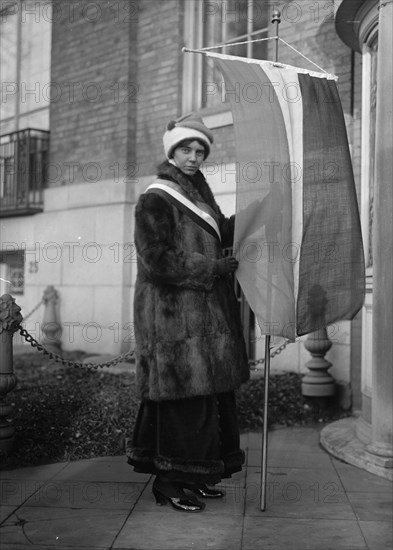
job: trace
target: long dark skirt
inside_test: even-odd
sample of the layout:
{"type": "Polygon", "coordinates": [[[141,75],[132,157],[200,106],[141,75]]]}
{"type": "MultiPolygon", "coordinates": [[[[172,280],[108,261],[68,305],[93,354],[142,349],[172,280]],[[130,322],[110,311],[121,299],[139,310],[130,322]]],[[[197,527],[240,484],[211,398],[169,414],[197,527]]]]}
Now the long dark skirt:
{"type": "Polygon", "coordinates": [[[142,402],[139,410],[132,442],[127,443],[127,451],[128,463],[134,466],[136,472],[166,475],[171,481],[182,482],[182,481],[214,484],[240,470],[244,461],[244,454],[239,445],[239,434],[234,391],[213,396],[208,396],[179,400],[158,402],[146,401],[142,402]]]}

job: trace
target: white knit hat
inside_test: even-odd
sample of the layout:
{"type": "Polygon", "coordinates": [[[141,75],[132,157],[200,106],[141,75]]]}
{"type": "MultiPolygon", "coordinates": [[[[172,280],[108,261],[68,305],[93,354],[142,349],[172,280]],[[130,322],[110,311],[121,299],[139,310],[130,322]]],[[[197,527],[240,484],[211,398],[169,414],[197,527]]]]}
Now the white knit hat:
{"type": "Polygon", "coordinates": [[[205,146],[206,151],[205,158],[209,155],[211,146],[214,140],[212,132],[204,125],[201,117],[195,113],[189,113],[169,123],[166,131],[163,137],[164,150],[167,158],[171,158],[174,150],[181,141],[189,139],[196,139],[202,142],[205,146]]]}

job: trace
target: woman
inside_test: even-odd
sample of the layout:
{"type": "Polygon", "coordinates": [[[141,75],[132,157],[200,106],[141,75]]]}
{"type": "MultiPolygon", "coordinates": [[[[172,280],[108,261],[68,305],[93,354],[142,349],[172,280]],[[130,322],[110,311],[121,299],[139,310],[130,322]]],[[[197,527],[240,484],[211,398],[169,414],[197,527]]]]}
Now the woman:
{"type": "Polygon", "coordinates": [[[170,502],[175,509],[191,512],[202,511],[205,505],[197,497],[220,498],[224,495],[222,491],[209,487],[241,469],[245,454],[240,450],[234,390],[249,379],[248,363],[231,273],[236,270],[238,263],[234,257],[224,257],[222,249],[233,245],[234,216],[228,219],[223,216],[199,167],[210,151],[214,136],[199,117],[192,113],[170,123],[163,139],[167,160],[159,167],[157,180],[140,198],[136,208],[135,242],[138,255],[138,272],[135,290],[134,311],[138,391],[142,400],[132,442],[127,448],[128,462],[139,472],[156,474],[153,490],[158,505],[170,502]]]}

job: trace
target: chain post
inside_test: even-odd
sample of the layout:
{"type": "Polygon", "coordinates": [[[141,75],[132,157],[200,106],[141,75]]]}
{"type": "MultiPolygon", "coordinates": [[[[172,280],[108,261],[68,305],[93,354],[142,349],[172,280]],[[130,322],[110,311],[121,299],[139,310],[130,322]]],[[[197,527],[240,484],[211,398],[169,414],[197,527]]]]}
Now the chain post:
{"type": "Polygon", "coordinates": [[[307,397],[318,398],[322,403],[325,398],[335,395],[336,390],[336,384],[334,379],[328,372],[332,364],[323,357],[333,345],[328,336],[326,326],[308,335],[304,343],[304,347],[309,351],[312,357],[305,365],[310,371],[303,376],[302,383],[302,394],[307,397]]]}
{"type": "Polygon", "coordinates": [[[13,334],[18,330],[23,318],[20,312],[21,308],[15,303],[15,299],[9,294],[4,294],[0,299],[0,459],[2,464],[6,462],[13,445],[15,431],[11,420],[8,419],[12,412],[12,407],[5,402],[6,395],[15,388],[17,384],[17,379],[13,371],[13,334]]]}

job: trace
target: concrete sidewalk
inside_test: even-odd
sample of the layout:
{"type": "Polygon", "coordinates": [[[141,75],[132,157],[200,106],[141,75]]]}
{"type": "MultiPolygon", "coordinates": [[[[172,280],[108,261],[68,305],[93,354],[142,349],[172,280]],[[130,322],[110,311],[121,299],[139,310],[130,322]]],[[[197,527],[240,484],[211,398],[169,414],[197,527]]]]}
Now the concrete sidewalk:
{"type": "Polygon", "coordinates": [[[1,507],[0,542],[3,550],[47,549],[110,550],[201,550],[205,549],[218,550],[387,550],[392,548],[392,482],[334,459],[319,446],[319,427],[279,428],[269,432],[267,511],[260,512],[260,460],[261,434],[242,435],[242,446],[248,457],[243,471],[222,484],[226,492],[225,498],[219,501],[206,501],[206,511],[196,514],[177,512],[169,506],[157,507],[151,493],[152,476],[135,474],[123,456],[102,458],[1,472],[1,507]]]}

